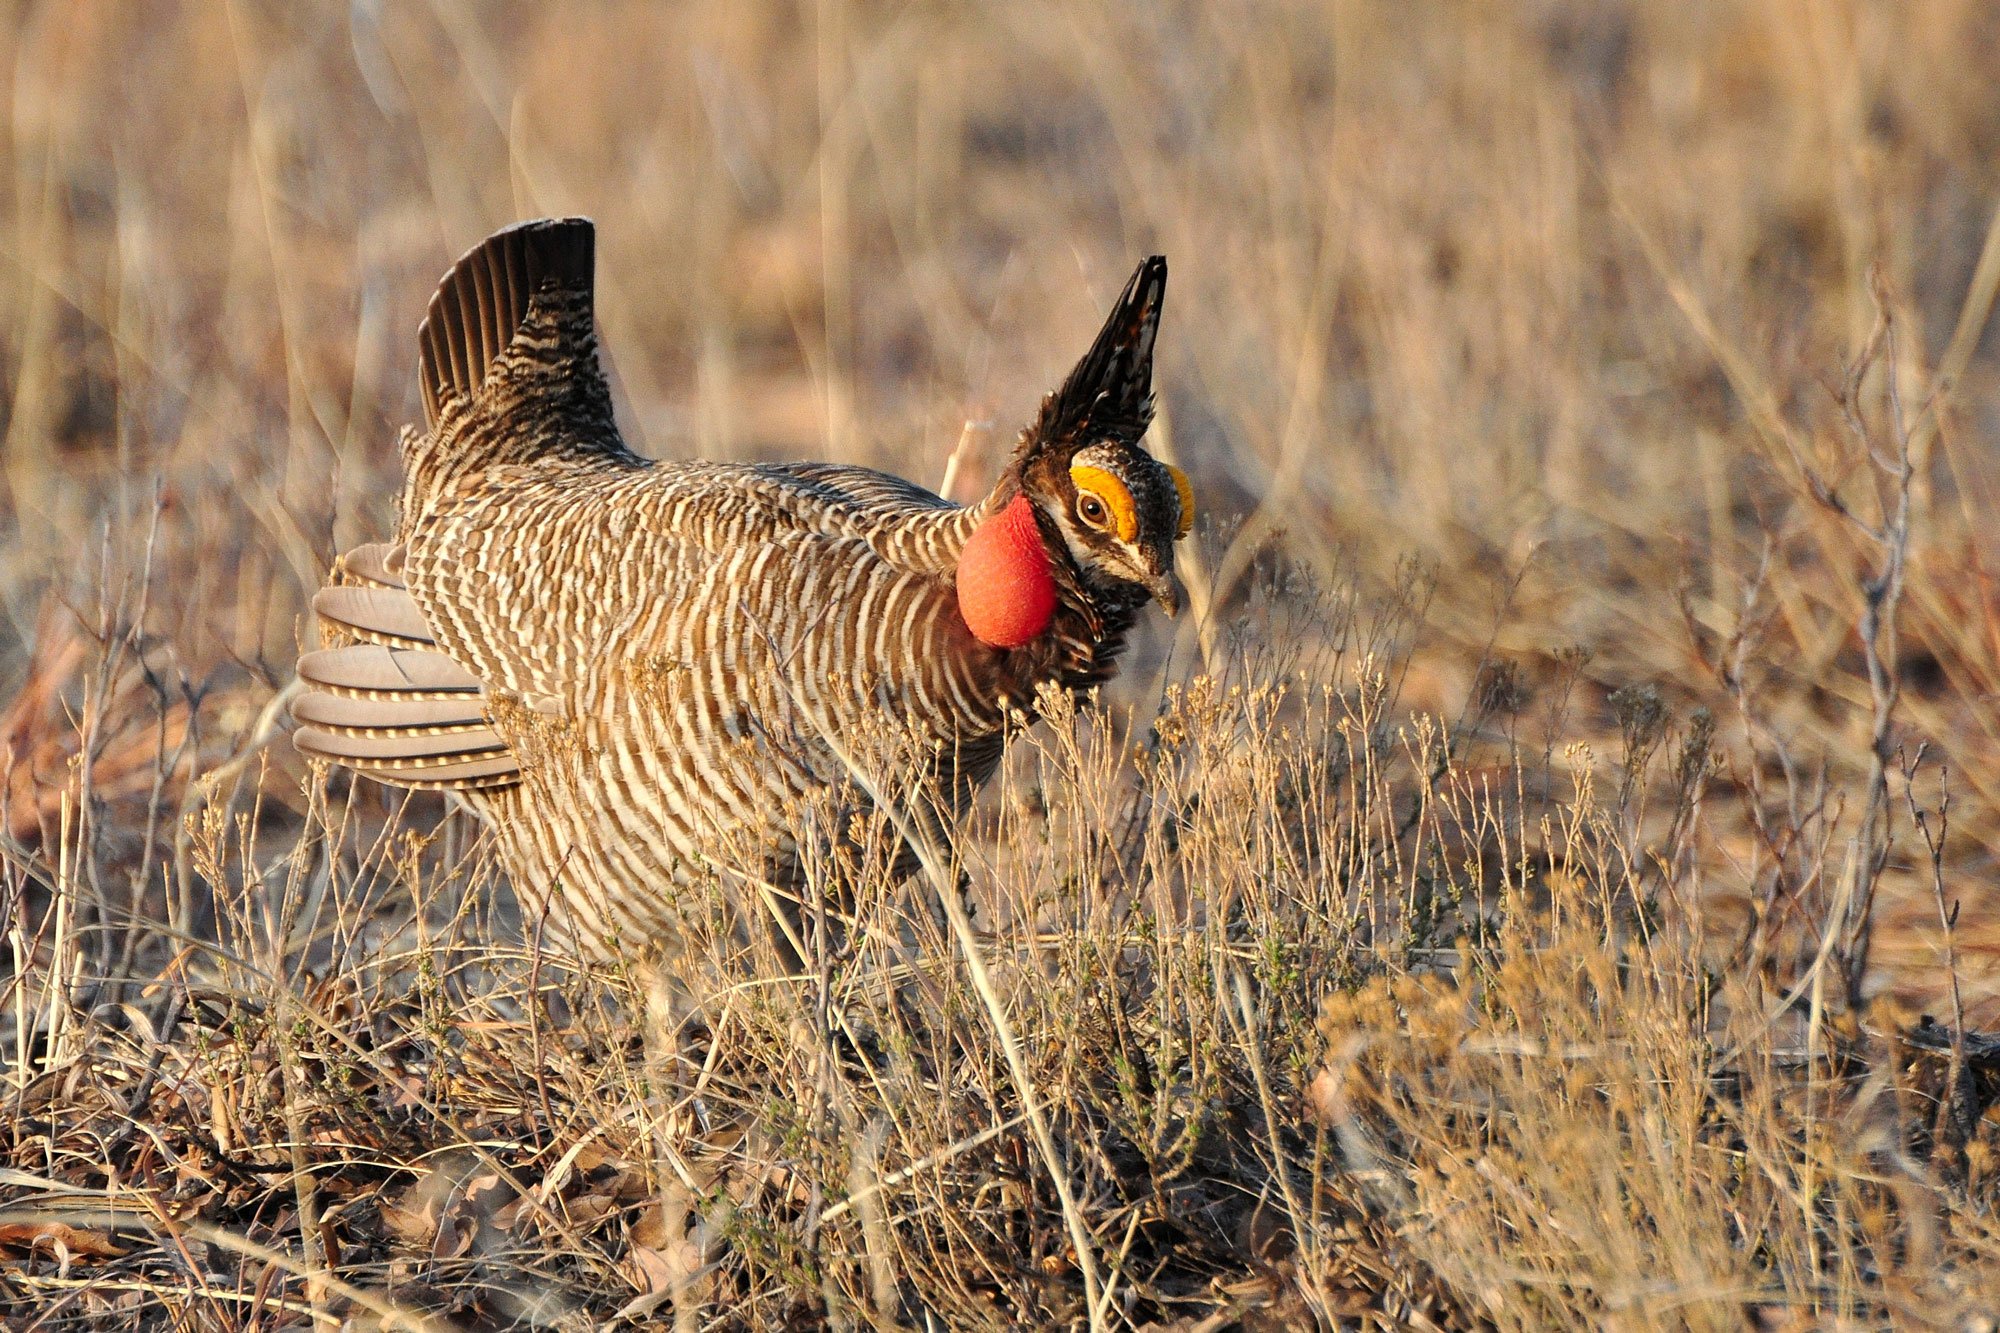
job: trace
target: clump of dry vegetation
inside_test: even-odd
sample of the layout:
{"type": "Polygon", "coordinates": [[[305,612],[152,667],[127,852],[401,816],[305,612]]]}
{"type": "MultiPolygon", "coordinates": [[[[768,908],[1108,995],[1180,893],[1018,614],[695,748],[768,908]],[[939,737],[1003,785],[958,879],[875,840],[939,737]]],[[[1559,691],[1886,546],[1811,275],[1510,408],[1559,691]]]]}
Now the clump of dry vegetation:
{"type": "MultiPolygon", "coordinates": [[[[815,6],[387,7],[20,5],[5,28],[0,302],[0,1319],[9,1328],[1080,1326],[1107,1329],[1992,1326],[2000,1301],[2000,925],[1988,889],[2000,835],[1991,308],[2000,283],[2000,34],[1981,3],[1513,5],[895,8],[828,0],[815,6]],[[308,595],[334,552],[389,522],[394,428],[416,412],[410,330],[450,257],[501,221],[572,210],[600,220],[604,335],[633,441],[659,456],[840,457],[976,493],[1137,252],[1173,258],[1155,446],[1192,472],[1208,514],[1185,570],[1195,615],[1152,632],[1115,688],[1026,732],[978,812],[913,882],[830,861],[781,958],[756,892],[719,878],[656,966],[580,971],[522,917],[473,825],[441,804],[306,770],[283,741],[282,699],[308,595]]],[[[856,767],[884,802],[878,852],[916,791],[856,767]]]]}

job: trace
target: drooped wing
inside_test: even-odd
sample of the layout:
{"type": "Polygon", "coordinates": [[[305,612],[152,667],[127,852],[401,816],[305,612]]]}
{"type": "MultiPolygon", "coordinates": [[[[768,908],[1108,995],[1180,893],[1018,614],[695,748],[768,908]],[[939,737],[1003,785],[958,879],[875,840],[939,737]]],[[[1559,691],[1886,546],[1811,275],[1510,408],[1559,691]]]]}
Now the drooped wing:
{"type": "Polygon", "coordinates": [[[518,780],[519,763],[490,723],[481,682],[438,648],[432,630],[401,578],[403,547],[380,544],[359,547],[337,560],[329,582],[312,599],[324,647],[299,658],[298,673],[308,688],[292,705],[295,745],[302,753],[349,767],[379,781],[407,787],[467,790],[507,786],[518,780]]]}

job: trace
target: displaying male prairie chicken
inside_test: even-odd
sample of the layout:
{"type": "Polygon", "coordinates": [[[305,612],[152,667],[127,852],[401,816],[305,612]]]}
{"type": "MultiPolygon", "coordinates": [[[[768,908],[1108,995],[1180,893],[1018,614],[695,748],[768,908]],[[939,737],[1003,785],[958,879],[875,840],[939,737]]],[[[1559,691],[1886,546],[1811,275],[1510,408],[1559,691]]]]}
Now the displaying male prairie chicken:
{"type": "Polygon", "coordinates": [[[675,927],[676,889],[721,865],[798,890],[797,809],[849,783],[852,741],[886,719],[921,742],[938,809],[954,814],[998,765],[1003,737],[1047,682],[1078,691],[1107,680],[1147,599],[1178,610],[1172,551],[1193,517],[1187,480],[1139,446],[1152,416],[1151,363],[1167,269],[1158,256],[1141,263],[1091,348],[1023,434],[1006,470],[984,500],[962,507],[898,477],[851,465],[648,462],[627,449],[617,432],[592,328],[594,229],[587,219],[531,221],[493,235],[448,271],[418,332],[425,429],[401,434],[405,479],[395,540],[347,552],[314,600],[325,647],[299,659],[298,748],[389,784],[455,791],[491,825],[517,892],[586,955],[645,948],[675,927]]]}

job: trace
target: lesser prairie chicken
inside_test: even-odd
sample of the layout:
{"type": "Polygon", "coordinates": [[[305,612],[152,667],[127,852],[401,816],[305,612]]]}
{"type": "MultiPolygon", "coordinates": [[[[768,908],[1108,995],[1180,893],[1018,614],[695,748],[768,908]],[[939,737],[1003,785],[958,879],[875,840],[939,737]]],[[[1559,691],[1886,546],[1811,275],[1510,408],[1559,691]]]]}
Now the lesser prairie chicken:
{"type": "Polygon", "coordinates": [[[592,328],[594,227],[584,219],[526,222],[491,236],[447,273],[418,332],[426,429],[401,434],[405,479],[395,540],[347,552],[314,600],[326,647],[300,658],[297,745],[384,783],[453,790],[491,825],[517,892],[587,955],[646,945],[674,928],[678,887],[719,865],[770,881],[797,877],[799,806],[848,782],[851,753],[828,737],[860,737],[886,717],[916,740],[946,818],[996,769],[1007,727],[1019,724],[1044,684],[1082,691],[1109,678],[1147,599],[1178,609],[1172,550],[1193,515],[1187,480],[1139,446],[1152,416],[1151,364],[1167,269],[1161,257],[1141,263],[1091,348],[1025,431],[1000,480],[982,501],[961,507],[901,478],[854,466],[648,462],[619,438],[592,328]]]}

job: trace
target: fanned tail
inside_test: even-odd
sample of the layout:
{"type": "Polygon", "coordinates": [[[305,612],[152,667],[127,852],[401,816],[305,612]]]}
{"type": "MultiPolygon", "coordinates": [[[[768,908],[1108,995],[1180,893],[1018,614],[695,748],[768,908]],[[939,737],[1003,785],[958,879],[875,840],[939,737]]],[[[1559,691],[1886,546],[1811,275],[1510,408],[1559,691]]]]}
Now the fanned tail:
{"type": "Polygon", "coordinates": [[[437,648],[429,625],[401,579],[403,547],[390,545],[361,546],[337,560],[329,584],[313,597],[323,648],[300,657],[297,673],[309,689],[293,704],[294,743],[303,754],[345,766],[381,782],[411,788],[471,791],[511,786],[519,780],[518,759],[492,727],[480,681],[437,648]]]}
{"type": "Polygon", "coordinates": [[[531,311],[543,315],[548,326],[537,340],[544,360],[575,362],[566,369],[575,374],[598,378],[593,330],[594,225],[585,217],[528,221],[498,231],[460,258],[441,280],[419,329],[419,376],[428,425],[435,428],[449,399],[475,394],[527,324],[531,311]]]}
{"type": "Polygon", "coordinates": [[[495,467],[561,457],[636,466],[640,461],[620,440],[599,359],[594,324],[594,225],[586,218],[524,222],[493,234],[458,260],[441,280],[419,329],[419,376],[427,429],[405,431],[401,439],[406,475],[403,508],[405,523],[461,477],[495,467]]]}

